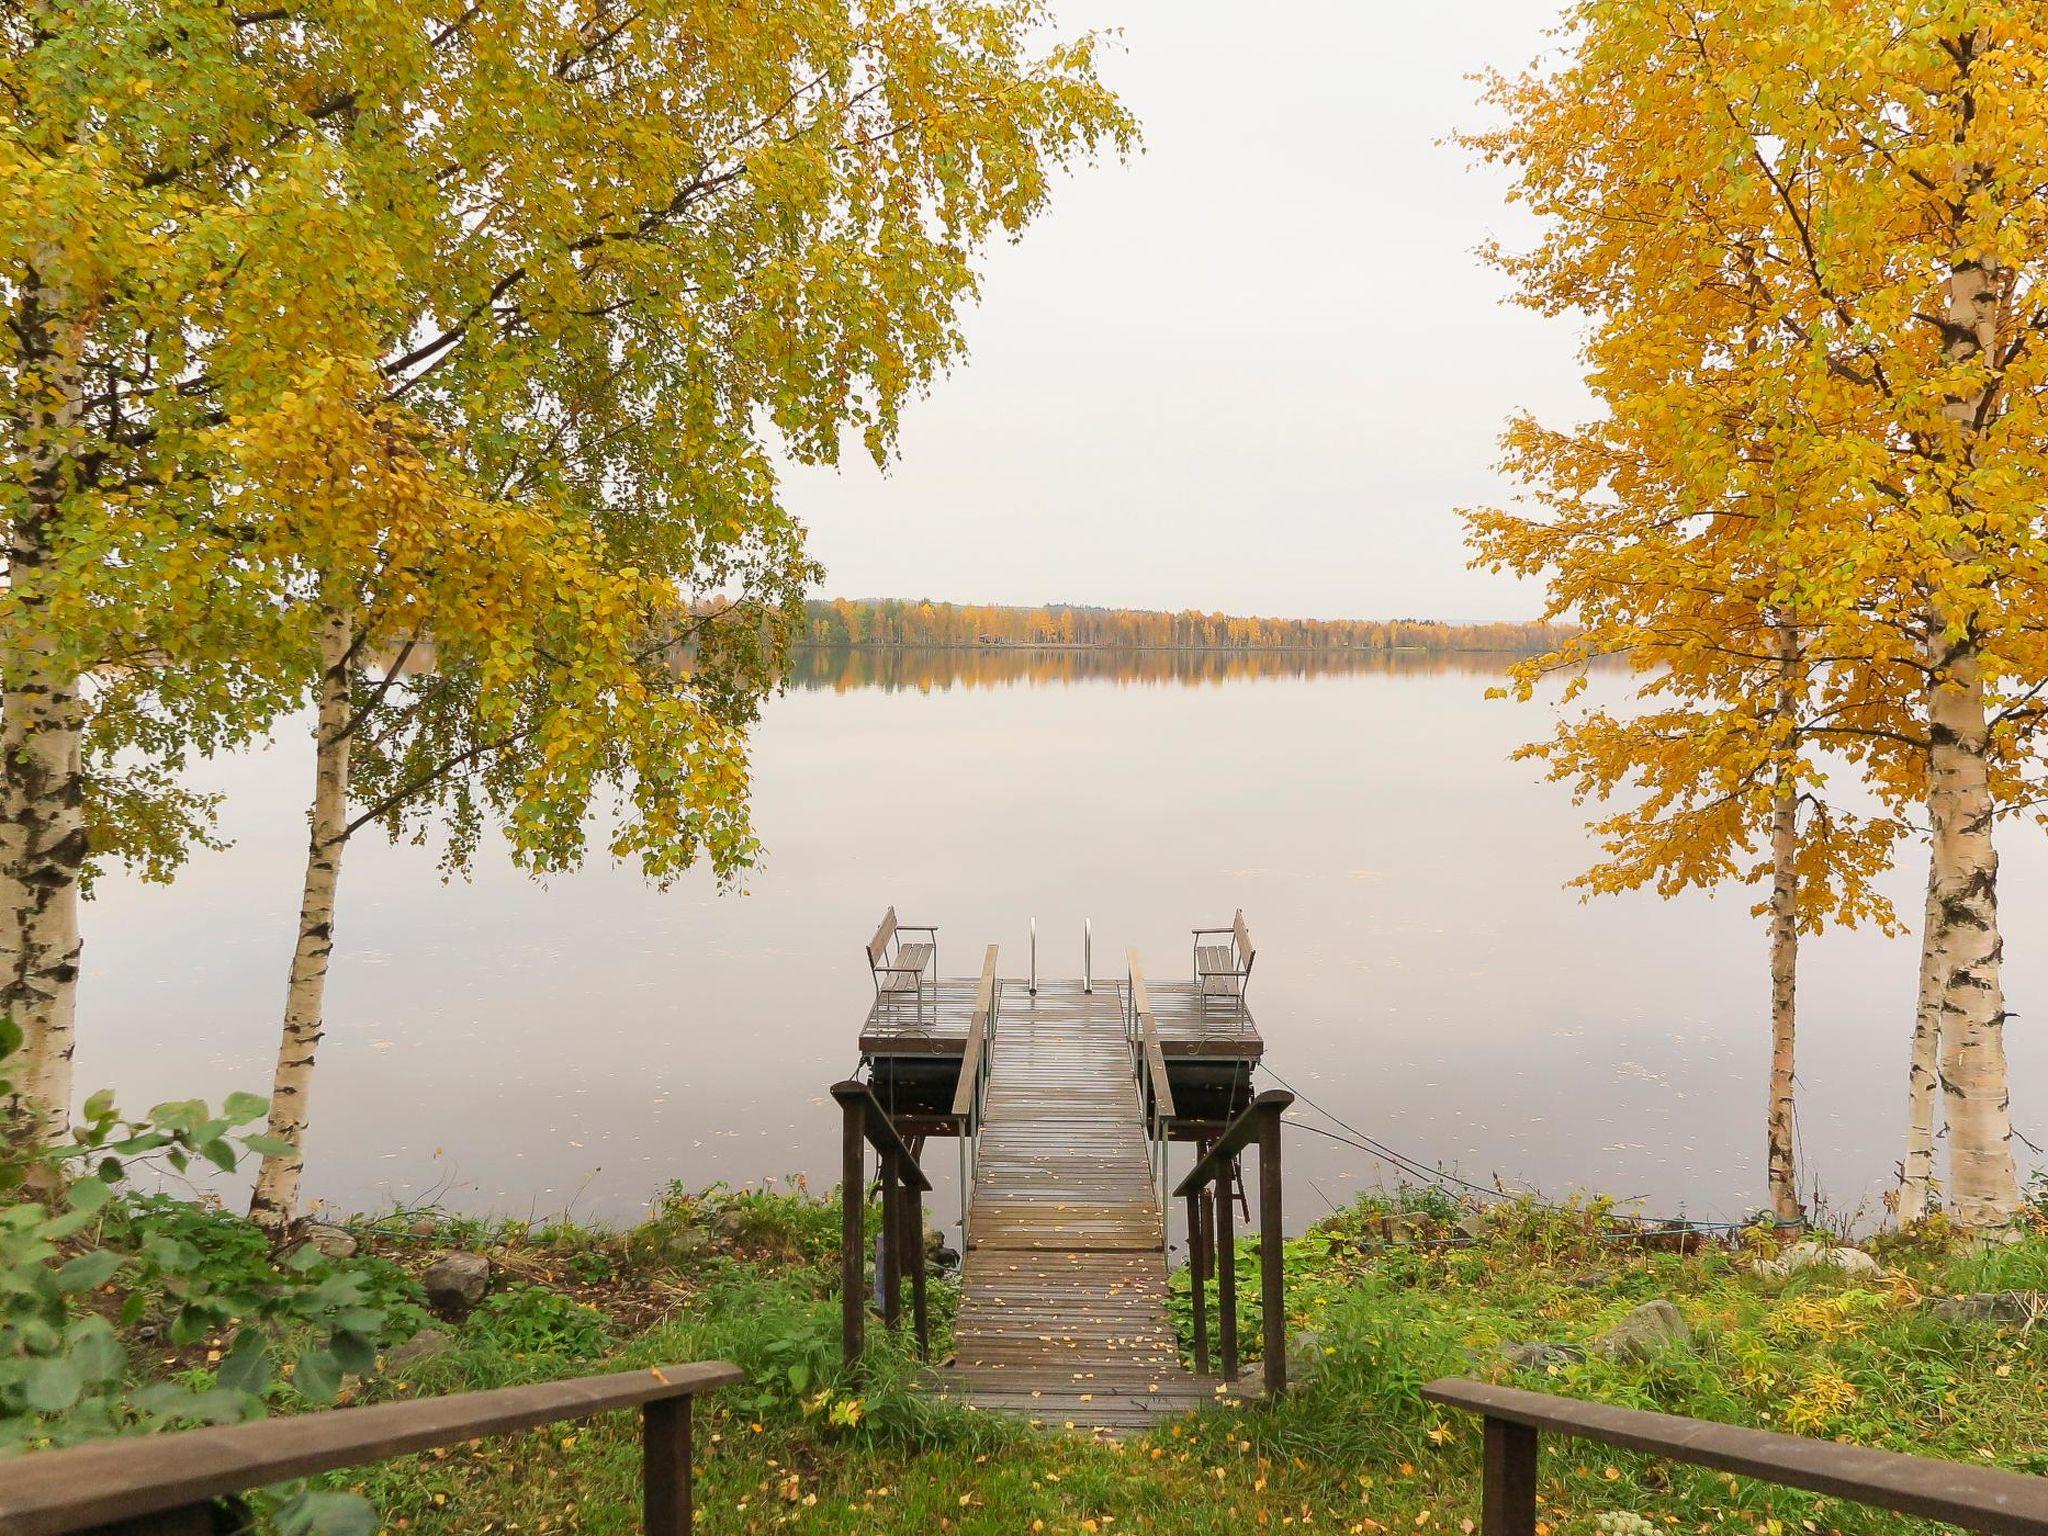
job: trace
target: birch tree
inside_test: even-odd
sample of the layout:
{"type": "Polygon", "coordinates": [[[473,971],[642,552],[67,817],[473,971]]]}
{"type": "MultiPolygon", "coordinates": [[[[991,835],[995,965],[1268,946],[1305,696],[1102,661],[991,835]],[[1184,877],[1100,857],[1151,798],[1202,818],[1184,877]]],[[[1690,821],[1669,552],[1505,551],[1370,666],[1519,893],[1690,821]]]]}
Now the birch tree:
{"type": "Polygon", "coordinates": [[[2025,773],[2042,676],[2048,383],[2034,361],[2048,316],[2037,290],[2048,250],[2048,93],[2043,90],[2044,39],[2033,7],[2008,1],[1810,6],[1787,0],[1586,0],[1569,11],[1559,63],[1494,88],[1509,125],[1482,142],[1516,173],[1516,192],[1546,224],[1536,248],[1506,258],[1531,304],[1590,317],[1599,393],[1664,412],[1670,440],[1685,454],[1694,367],[1759,339],[1752,403],[1767,399],[1778,470],[1802,489],[1798,514],[1773,536],[1778,564],[1795,573],[1800,609],[1830,638],[1829,665],[1844,674],[1836,740],[1861,736],[1871,782],[1898,805],[1917,804],[1930,826],[1930,894],[1922,998],[1939,1020],[1939,1087],[1950,1128],[1950,1197],[1964,1222],[2002,1222],[2019,1204],[2007,1098],[1995,831],[2002,773],[2025,773]]]}
{"type": "MultiPolygon", "coordinates": [[[[518,666],[490,670],[496,624],[459,580],[435,574],[421,603],[390,603],[389,573],[461,568],[446,527],[409,540],[358,529],[306,556],[324,613],[312,835],[269,1130],[294,1151],[265,1160],[251,1214],[274,1229],[292,1219],[333,938],[336,877],[347,838],[372,821],[399,835],[444,835],[452,868],[465,865],[485,819],[505,827],[515,859],[531,869],[567,868],[585,853],[584,821],[608,797],[626,809],[604,846],[665,881],[702,856],[725,878],[751,860],[744,733],[801,618],[800,591],[816,574],[776,497],[775,456],[829,463],[847,436],[886,458],[905,402],[960,353],[958,313],[976,292],[975,257],[989,238],[1020,233],[1068,159],[1132,140],[1132,122],[1094,76],[1094,39],[1056,40],[1039,5],[966,1],[741,10],[677,0],[566,13],[490,3],[466,7],[401,72],[355,91],[373,155],[402,138],[412,177],[379,171],[402,195],[378,236],[407,300],[384,339],[374,403],[419,421],[474,499],[475,528],[502,517],[538,519],[587,550],[589,574],[663,597],[633,610],[614,678],[592,687],[592,649],[569,632],[518,646],[518,666]],[[431,647],[435,675],[416,689],[370,664],[409,647],[431,647]],[[672,707],[659,730],[621,706],[639,698],[672,707]],[[512,105],[522,133],[502,131],[512,105]]],[[[574,616],[582,587],[545,579],[544,560],[521,598],[574,616]]]]}

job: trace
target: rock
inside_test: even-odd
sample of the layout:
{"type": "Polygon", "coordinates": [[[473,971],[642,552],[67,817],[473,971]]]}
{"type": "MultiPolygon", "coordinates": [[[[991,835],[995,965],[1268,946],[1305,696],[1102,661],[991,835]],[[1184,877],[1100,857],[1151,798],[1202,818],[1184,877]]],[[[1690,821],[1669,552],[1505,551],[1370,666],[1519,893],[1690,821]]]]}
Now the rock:
{"type": "Polygon", "coordinates": [[[1593,1352],[1608,1360],[1623,1362],[1639,1362],[1649,1358],[1662,1349],[1687,1342],[1691,1336],[1690,1326],[1678,1308],[1668,1300],[1656,1299],[1639,1305],[1593,1342],[1593,1352]]]}
{"type": "Polygon", "coordinates": [[[1427,1220],[1416,1212],[1394,1211],[1386,1214],[1384,1220],[1386,1235],[1391,1242],[1412,1242],[1426,1235],[1430,1226],[1427,1220]]]}
{"type": "Polygon", "coordinates": [[[1290,1380],[1297,1383],[1307,1381],[1320,1371],[1326,1359],[1326,1341],[1321,1333],[1311,1330],[1304,1330],[1293,1334],[1288,1343],[1288,1368],[1290,1380]]]}
{"type": "Polygon", "coordinates": [[[1456,1224],[1458,1231],[1463,1235],[1476,1241],[1483,1241],[1489,1234],[1489,1225],[1484,1212],[1477,1209],[1470,1209],[1463,1213],[1456,1224]]]}
{"type": "Polygon", "coordinates": [[[711,1229],[715,1235],[728,1241],[737,1240],[745,1234],[748,1224],[747,1212],[736,1206],[723,1206],[716,1210],[711,1217],[711,1229]]]}
{"type": "Polygon", "coordinates": [[[1590,1290],[1605,1290],[1616,1284],[1620,1277],[1616,1272],[1609,1270],[1594,1270],[1572,1277],[1568,1283],[1574,1288],[1590,1290]]]}
{"type": "Polygon", "coordinates": [[[1832,1267],[1850,1274],[1882,1274],[1882,1266],[1870,1254],[1855,1248],[1830,1246],[1809,1241],[1795,1245],[1778,1259],[1760,1261],[1752,1267],[1754,1273],[1770,1278],[1784,1278],[1797,1271],[1818,1266],[1832,1267]]]}
{"type": "Polygon", "coordinates": [[[1499,1351],[1499,1358],[1516,1369],[1542,1371],[1582,1362],[1586,1357],[1585,1349],[1577,1345],[1548,1341],[1504,1342],[1499,1351]]]}
{"type": "Polygon", "coordinates": [[[420,1216],[411,1222],[408,1229],[412,1235],[425,1237],[434,1235],[438,1228],[437,1224],[433,1218],[428,1216],[420,1216]]]}
{"type": "Polygon", "coordinates": [[[1971,1234],[1965,1250],[1973,1255],[1994,1252],[2001,1248],[2011,1246],[2022,1241],[2022,1233],[2014,1227],[1980,1229],[1971,1234]]]}
{"type": "Polygon", "coordinates": [[[425,1328],[390,1351],[386,1358],[387,1371],[398,1372],[445,1353],[454,1347],[454,1337],[444,1329],[425,1328]]]}
{"type": "Polygon", "coordinates": [[[1932,1301],[1928,1309],[1931,1315],[1942,1321],[1951,1323],[1982,1322],[2026,1325],[2048,1315],[2048,1293],[2033,1291],[2011,1290],[1941,1298],[1932,1301]]]}
{"type": "Polygon", "coordinates": [[[301,1239],[327,1258],[346,1259],[356,1256],[359,1248],[358,1239],[347,1229],[327,1223],[309,1221],[301,1224],[299,1232],[301,1239]]]}
{"type": "Polygon", "coordinates": [[[421,1282],[431,1305],[437,1310],[449,1315],[461,1316],[482,1300],[489,1287],[491,1268],[489,1261],[484,1255],[460,1252],[447,1255],[431,1266],[422,1277],[421,1282]]]}
{"type": "Polygon", "coordinates": [[[701,1227],[691,1226],[678,1229],[668,1235],[664,1245],[665,1254],[671,1261],[686,1261],[702,1255],[712,1247],[713,1241],[711,1233],[701,1227]]]}

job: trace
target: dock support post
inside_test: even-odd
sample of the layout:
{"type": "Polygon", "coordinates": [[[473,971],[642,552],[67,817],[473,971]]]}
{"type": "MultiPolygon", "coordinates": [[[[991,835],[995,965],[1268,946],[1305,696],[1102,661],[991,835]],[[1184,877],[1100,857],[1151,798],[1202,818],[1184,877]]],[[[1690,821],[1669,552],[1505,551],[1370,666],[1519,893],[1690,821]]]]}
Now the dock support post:
{"type": "Polygon", "coordinates": [[[1534,1427],[1489,1416],[1483,1421],[1482,1536],[1532,1536],[1536,1528],[1536,1489],[1539,1436],[1534,1427]]]}
{"type": "Polygon", "coordinates": [[[895,1155],[886,1153],[881,1159],[881,1249],[878,1274],[881,1290],[881,1310],[885,1326],[894,1332],[900,1325],[901,1293],[901,1257],[900,1253],[901,1221],[900,1206],[901,1194],[895,1155]]]}
{"type": "Polygon", "coordinates": [[[1210,1368],[1206,1292],[1203,1209],[1207,1201],[1200,1190],[1188,1194],[1186,1201],[1189,1242],[1189,1263],[1195,1366],[1197,1374],[1208,1375],[1210,1368]]]}
{"type": "Polygon", "coordinates": [[[850,1368],[857,1366],[863,1351],[866,1297],[865,1272],[865,1241],[864,1106],[859,1099],[843,1098],[842,1205],[842,1342],[844,1363],[850,1368]]]}
{"type": "Polygon", "coordinates": [[[1275,1401],[1285,1393],[1287,1385],[1287,1323],[1284,1281],[1284,1230],[1282,1207],[1281,1105],[1261,1104],[1259,1114],[1261,1298],[1262,1302],[1264,1369],[1268,1401],[1275,1401]]]}
{"type": "Polygon", "coordinates": [[[1238,1376],[1238,1355],[1234,1218],[1230,1170],[1228,1165],[1213,1187],[1216,1229],[1215,1259],[1217,1278],[1218,1329],[1223,1380],[1234,1383],[1238,1376]]]}

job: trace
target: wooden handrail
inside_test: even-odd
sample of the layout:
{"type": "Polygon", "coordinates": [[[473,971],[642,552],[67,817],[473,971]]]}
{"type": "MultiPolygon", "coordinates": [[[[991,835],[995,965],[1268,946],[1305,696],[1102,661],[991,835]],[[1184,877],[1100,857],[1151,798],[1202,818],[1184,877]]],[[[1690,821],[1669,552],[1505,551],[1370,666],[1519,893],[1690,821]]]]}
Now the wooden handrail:
{"type": "Polygon", "coordinates": [[[1485,1416],[1485,1536],[1526,1536],[1534,1530],[1535,1455],[1540,1430],[1603,1443],[2002,1536],[2040,1536],[2048,1531],[2048,1478],[1592,1402],[1453,1377],[1432,1382],[1421,1389],[1425,1399],[1485,1416]]]}
{"type": "Polygon", "coordinates": [[[1224,1175],[1236,1154],[1259,1137],[1262,1111],[1282,1113],[1294,1102],[1294,1094],[1283,1090],[1268,1090],[1257,1095],[1246,1109],[1228,1125],[1207,1153],[1172,1191],[1176,1198],[1184,1198],[1224,1175]]]}
{"type": "Polygon", "coordinates": [[[983,1055],[987,1049],[990,1019],[993,1012],[999,946],[991,944],[986,947],[985,961],[977,991],[952,1108],[953,1116],[964,1117],[974,1113],[983,1055]]]}
{"type": "Polygon", "coordinates": [[[830,1094],[844,1106],[863,1101],[867,1112],[862,1117],[863,1135],[880,1156],[896,1159],[903,1181],[920,1193],[930,1192],[933,1186],[918,1164],[917,1160],[897,1132],[888,1114],[874,1097],[868,1085],[853,1078],[832,1084],[830,1094]]]}
{"type": "Polygon", "coordinates": [[[689,1530],[688,1401],[694,1394],[743,1380],[740,1368],[721,1361],[653,1368],[540,1384],[340,1409],[150,1436],[117,1438],[10,1459],[0,1480],[0,1530],[11,1536],[55,1536],[121,1521],[160,1519],[165,1526],[191,1524],[171,1518],[215,1499],[271,1484],[475,1439],[636,1406],[648,1410],[646,1482],[647,1530],[677,1536],[689,1530]]]}
{"type": "Polygon", "coordinates": [[[1174,1098],[1166,1068],[1156,1022],[1149,1007],[1149,994],[1136,947],[1127,950],[1132,1007],[1139,1024],[1142,1051],[1157,1117],[1171,1120],[1176,1114],[1174,1098]]]}

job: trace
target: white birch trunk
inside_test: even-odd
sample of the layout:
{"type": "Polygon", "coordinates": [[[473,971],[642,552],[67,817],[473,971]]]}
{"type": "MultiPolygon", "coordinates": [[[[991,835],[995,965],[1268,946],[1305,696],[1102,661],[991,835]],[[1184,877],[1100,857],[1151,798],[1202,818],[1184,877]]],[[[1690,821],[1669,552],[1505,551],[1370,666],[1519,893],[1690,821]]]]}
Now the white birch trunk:
{"type": "Polygon", "coordinates": [[[1910,1055],[1907,1138],[1896,1212],[1902,1227],[1923,1220],[1929,1212],[1934,1179],[1937,1088],[1942,992],[1936,945],[1936,887],[1930,861],[1918,994],[1910,1055]]]}
{"type": "Polygon", "coordinates": [[[315,794],[310,813],[310,834],[297,939],[290,970],[280,1048],[274,1074],[267,1133],[291,1146],[290,1153],[264,1156],[252,1196],[250,1214],[257,1224],[274,1235],[282,1234],[296,1216],[316,1050],[322,1037],[325,984],[329,969],[338,876],[347,833],[347,791],[350,748],[350,683],[354,638],[346,615],[330,611],[323,633],[316,746],[315,794]]]}
{"type": "Polygon", "coordinates": [[[1772,885],[1770,898],[1771,1062],[1767,1131],[1767,1173],[1774,1216],[1780,1224],[1804,1224],[1806,1214],[1798,1196],[1794,1133],[1795,1058],[1798,934],[1798,796],[1789,771],[1782,768],[1772,815],[1772,885]]]}
{"type": "Polygon", "coordinates": [[[7,1135],[22,1145],[45,1146],[65,1139],[70,1123],[76,989],[81,951],[79,900],[88,844],[83,813],[82,743],[84,708],[77,669],[58,659],[58,637],[48,631],[48,567],[71,471],[65,439],[79,419],[81,324],[65,314],[63,294],[31,271],[15,319],[34,376],[22,399],[32,403],[26,496],[8,535],[7,576],[16,627],[0,646],[6,688],[0,703],[0,754],[4,754],[4,791],[0,791],[0,1011],[10,1015],[25,1037],[19,1059],[8,1066],[7,1135]]]}
{"type": "Polygon", "coordinates": [[[1929,696],[1933,892],[1929,944],[1933,950],[1940,1015],[1939,1081],[1950,1134],[1948,1192],[1955,1214],[1964,1225],[1995,1225],[2012,1219],[2020,1205],[2011,1141],[2007,1071],[2003,1036],[2002,949],[1997,896],[1998,859],[1992,836],[1994,808],[1986,760],[1987,716],[1974,646],[1951,647],[1947,664],[1929,696]]]}

